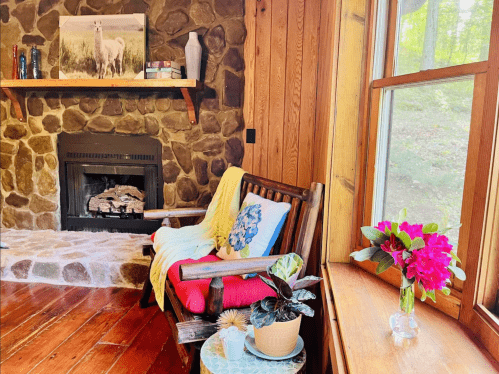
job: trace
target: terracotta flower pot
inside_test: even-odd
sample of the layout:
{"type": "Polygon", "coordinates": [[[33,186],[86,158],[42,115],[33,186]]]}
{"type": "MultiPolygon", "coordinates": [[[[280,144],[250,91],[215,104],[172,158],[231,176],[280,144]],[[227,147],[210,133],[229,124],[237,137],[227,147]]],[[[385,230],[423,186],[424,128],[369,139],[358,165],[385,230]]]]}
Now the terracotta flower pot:
{"type": "Polygon", "coordinates": [[[266,326],[259,329],[255,328],[254,331],[256,348],[268,356],[279,357],[287,355],[295,349],[299,333],[300,325],[302,317],[300,313],[299,317],[291,321],[283,322],[275,322],[269,326],[266,326]]]}

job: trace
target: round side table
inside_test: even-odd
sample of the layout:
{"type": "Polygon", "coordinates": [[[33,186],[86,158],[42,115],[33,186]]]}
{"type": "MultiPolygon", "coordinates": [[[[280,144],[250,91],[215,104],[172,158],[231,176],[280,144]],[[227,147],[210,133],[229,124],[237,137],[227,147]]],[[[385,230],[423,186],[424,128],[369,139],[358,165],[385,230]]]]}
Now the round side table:
{"type": "MultiPolygon", "coordinates": [[[[306,352],[305,348],[295,357],[285,360],[265,360],[254,355],[245,348],[243,356],[240,360],[229,361],[225,357],[221,340],[218,332],[206,340],[201,349],[200,356],[201,374],[240,374],[253,373],[251,374],[261,373],[266,374],[270,373],[289,374],[294,373],[305,374],[306,352]]],[[[248,326],[248,332],[252,331],[253,325],[248,326]]]]}

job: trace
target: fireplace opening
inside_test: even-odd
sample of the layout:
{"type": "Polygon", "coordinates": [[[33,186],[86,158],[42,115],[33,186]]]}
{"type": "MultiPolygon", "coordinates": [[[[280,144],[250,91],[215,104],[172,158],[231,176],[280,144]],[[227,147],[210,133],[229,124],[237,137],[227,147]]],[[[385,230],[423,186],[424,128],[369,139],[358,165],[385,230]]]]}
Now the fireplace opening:
{"type": "Polygon", "coordinates": [[[139,136],[131,137],[118,135],[96,134],[74,134],[60,133],[58,140],[58,148],[60,164],[61,196],[61,225],[63,230],[82,231],[80,230],[118,232],[151,233],[161,226],[159,221],[143,221],[143,210],[163,208],[162,188],[163,182],[161,164],[161,146],[160,142],[147,136],[139,136]]]}

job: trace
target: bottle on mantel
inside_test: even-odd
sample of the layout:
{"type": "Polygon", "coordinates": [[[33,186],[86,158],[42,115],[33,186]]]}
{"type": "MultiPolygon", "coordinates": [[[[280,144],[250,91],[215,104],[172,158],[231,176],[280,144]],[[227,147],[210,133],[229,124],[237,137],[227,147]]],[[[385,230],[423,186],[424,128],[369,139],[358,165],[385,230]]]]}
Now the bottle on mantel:
{"type": "Polygon", "coordinates": [[[18,46],[14,44],[13,49],[13,56],[12,75],[12,79],[19,79],[18,60],[17,54],[18,50],[18,46]]]}
{"type": "Polygon", "coordinates": [[[27,62],[26,57],[24,54],[24,52],[21,52],[19,59],[19,78],[22,79],[27,79],[27,62]]]}
{"type": "Polygon", "coordinates": [[[36,46],[32,46],[31,53],[31,65],[32,69],[33,79],[38,79],[40,78],[39,59],[39,55],[40,53],[36,46]]]}

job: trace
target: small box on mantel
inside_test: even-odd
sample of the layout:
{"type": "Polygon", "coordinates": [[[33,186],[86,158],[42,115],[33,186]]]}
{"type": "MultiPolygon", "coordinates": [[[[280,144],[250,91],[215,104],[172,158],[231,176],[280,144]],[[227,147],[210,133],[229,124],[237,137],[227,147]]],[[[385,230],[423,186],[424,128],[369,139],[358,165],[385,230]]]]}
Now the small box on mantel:
{"type": "Polygon", "coordinates": [[[171,68],[179,70],[181,69],[181,65],[177,62],[173,61],[149,61],[147,62],[146,63],[146,68],[171,68]]]}
{"type": "Polygon", "coordinates": [[[181,70],[181,66],[179,63],[172,61],[151,61],[146,63],[146,79],[182,79],[181,70]]]}
{"type": "Polygon", "coordinates": [[[149,79],[181,79],[182,77],[180,73],[179,72],[169,71],[170,72],[164,71],[156,71],[154,72],[146,72],[146,78],[149,79]]]}

